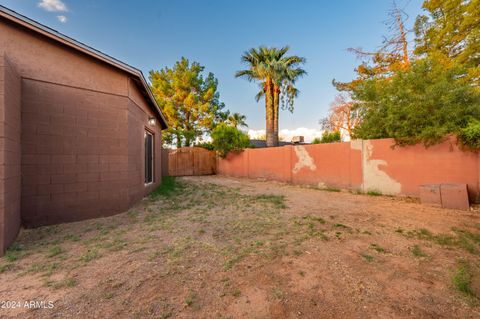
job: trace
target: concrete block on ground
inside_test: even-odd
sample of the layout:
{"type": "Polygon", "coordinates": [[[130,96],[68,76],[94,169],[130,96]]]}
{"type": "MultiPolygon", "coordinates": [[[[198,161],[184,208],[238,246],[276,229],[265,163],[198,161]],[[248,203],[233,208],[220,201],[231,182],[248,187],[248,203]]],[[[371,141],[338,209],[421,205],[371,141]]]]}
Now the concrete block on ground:
{"type": "Polygon", "coordinates": [[[464,210],[469,210],[469,201],[467,189],[467,184],[440,184],[440,190],[442,207],[445,208],[464,210]]]}
{"type": "Polygon", "coordinates": [[[438,207],[442,207],[442,201],[440,189],[440,185],[438,184],[423,184],[425,185],[420,185],[420,199],[422,204],[426,204],[432,206],[438,207]]]}

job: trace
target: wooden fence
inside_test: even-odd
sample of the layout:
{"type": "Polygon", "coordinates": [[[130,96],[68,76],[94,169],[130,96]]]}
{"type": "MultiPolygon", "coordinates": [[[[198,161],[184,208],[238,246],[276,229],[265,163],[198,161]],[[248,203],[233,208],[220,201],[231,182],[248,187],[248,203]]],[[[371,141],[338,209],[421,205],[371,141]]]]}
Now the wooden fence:
{"type": "MultiPolygon", "coordinates": [[[[185,147],[174,150],[163,150],[168,153],[168,160],[162,165],[168,165],[168,171],[165,170],[164,173],[168,173],[169,176],[181,176],[204,175],[212,175],[216,173],[216,153],[199,147],[185,147]]],[[[165,159],[167,155],[164,155],[165,159]]]]}

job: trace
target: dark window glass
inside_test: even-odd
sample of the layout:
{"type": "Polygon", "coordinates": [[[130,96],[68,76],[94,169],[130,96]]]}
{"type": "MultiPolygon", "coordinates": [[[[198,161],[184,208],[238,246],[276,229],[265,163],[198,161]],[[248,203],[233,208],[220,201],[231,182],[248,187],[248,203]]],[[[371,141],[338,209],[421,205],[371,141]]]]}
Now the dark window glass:
{"type": "Polygon", "coordinates": [[[153,159],[154,155],[153,148],[153,136],[151,133],[147,132],[145,134],[145,184],[147,184],[153,182],[153,159]]]}

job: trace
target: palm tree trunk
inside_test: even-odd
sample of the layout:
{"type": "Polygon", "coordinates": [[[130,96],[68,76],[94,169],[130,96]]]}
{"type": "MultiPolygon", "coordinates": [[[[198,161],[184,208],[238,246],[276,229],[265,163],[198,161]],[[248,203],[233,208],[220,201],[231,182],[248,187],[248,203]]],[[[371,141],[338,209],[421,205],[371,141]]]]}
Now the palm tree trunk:
{"type": "Polygon", "coordinates": [[[273,89],[274,93],[273,108],[274,126],[273,130],[274,140],[274,146],[278,146],[279,144],[279,107],[280,89],[278,85],[279,84],[274,84],[274,88],[273,89]]]}
{"type": "Polygon", "coordinates": [[[266,113],[266,143],[267,147],[275,146],[274,133],[274,114],[273,109],[274,111],[273,98],[273,87],[271,79],[267,79],[265,85],[265,91],[266,113]]]}

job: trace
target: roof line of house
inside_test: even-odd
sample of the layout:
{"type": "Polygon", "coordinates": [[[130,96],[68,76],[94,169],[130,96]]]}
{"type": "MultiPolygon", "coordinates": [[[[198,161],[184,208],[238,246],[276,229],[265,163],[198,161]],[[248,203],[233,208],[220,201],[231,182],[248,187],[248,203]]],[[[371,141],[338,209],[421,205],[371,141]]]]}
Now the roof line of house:
{"type": "Polygon", "coordinates": [[[131,66],[102,52],[63,34],[51,28],[29,18],[5,7],[0,4],[0,16],[7,18],[7,19],[50,38],[79,51],[102,61],[108,64],[124,71],[138,78],[142,84],[155,109],[162,120],[161,124],[163,128],[168,128],[167,122],[160,109],[141,70],[131,66]]]}

